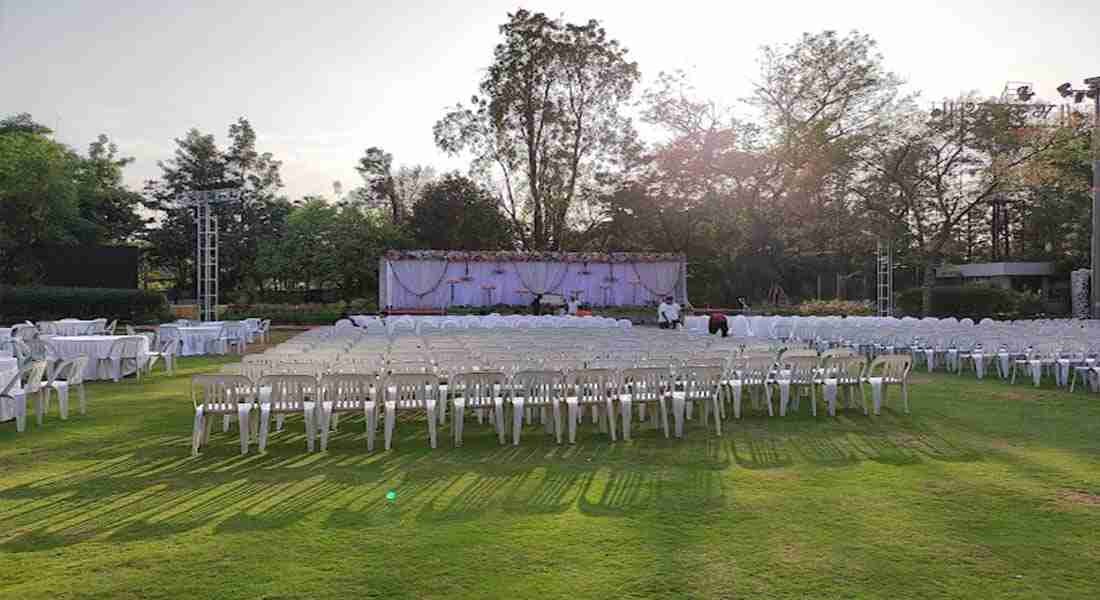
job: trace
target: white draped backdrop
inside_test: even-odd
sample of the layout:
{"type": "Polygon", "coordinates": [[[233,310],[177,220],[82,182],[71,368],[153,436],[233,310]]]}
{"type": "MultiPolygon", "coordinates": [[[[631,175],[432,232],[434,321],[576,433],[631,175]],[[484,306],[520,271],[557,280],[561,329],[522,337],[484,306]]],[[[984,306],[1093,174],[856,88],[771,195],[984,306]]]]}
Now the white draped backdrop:
{"type": "Polygon", "coordinates": [[[392,308],[442,308],[455,305],[484,306],[495,304],[518,305],[531,303],[533,297],[530,292],[568,296],[573,295],[594,306],[627,306],[651,304],[670,294],[681,303],[686,303],[686,267],[683,261],[649,262],[476,262],[433,260],[384,260],[381,264],[380,305],[392,308]]]}

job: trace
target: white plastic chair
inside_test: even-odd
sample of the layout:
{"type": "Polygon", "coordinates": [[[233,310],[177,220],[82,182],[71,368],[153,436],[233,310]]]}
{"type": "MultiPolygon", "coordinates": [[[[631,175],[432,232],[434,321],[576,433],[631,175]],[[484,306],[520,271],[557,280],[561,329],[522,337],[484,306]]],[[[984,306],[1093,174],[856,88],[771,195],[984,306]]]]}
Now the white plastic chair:
{"type": "Polygon", "coordinates": [[[319,386],[317,378],[313,375],[295,374],[273,374],[261,377],[257,385],[260,414],[259,435],[259,451],[265,451],[268,439],[271,415],[282,416],[300,413],[304,418],[307,437],[307,448],[309,452],[314,451],[319,409],[319,386]]]}
{"type": "Polygon", "coordinates": [[[483,371],[457,372],[448,379],[448,392],[452,409],[452,428],[455,446],[461,446],[464,427],[464,415],[467,408],[475,410],[480,424],[484,414],[489,413],[501,444],[505,444],[504,411],[504,397],[508,383],[506,375],[501,372],[483,371]]]}
{"type": "Polygon", "coordinates": [[[214,415],[236,416],[239,422],[241,455],[247,454],[250,432],[249,419],[256,396],[256,388],[251,380],[241,375],[221,374],[193,375],[191,383],[191,396],[195,411],[195,415],[192,436],[192,456],[197,456],[200,446],[208,443],[214,415]]]}
{"type": "Polygon", "coordinates": [[[561,400],[566,381],[563,372],[551,370],[522,370],[514,373],[510,387],[508,402],[512,409],[512,422],[513,444],[519,445],[525,411],[538,409],[543,417],[549,409],[552,413],[543,424],[555,437],[558,444],[562,442],[562,425],[561,400]]]}
{"type": "Polygon", "coordinates": [[[391,449],[397,411],[425,411],[428,426],[430,447],[434,449],[437,445],[437,426],[439,415],[437,406],[440,390],[438,377],[430,373],[392,373],[383,377],[380,386],[385,413],[385,425],[384,438],[386,451],[391,449]]]}
{"type": "Polygon", "coordinates": [[[583,407],[588,406],[593,409],[593,420],[598,422],[601,431],[607,431],[612,441],[616,440],[615,422],[616,418],[614,402],[616,383],[613,370],[608,369],[576,369],[567,374],[567,394],[565,400],[568,409],[569,435],[569,443],[575,443],[577,422],[581,419],[583,407]]]}
{"type": "Polygon", "coordinates": [[[908,380],[912,365],[912,357],[905,355],[885,355],[875,359],[867,369],[867,374],[864,378],[864,382],[871,385],[875,415],[879,415],[882,404],[886,397],[886,390],[888,385],[901,385],[905,413],[909,414],[908,393],[908,380]]]}
{"type": "Polygon", "coordinates": [[[51,390],[56,390],[58,397],[60,418],[64,420],[68,418],[69,404],[69,393],[72,388],[78,389],[81,416],[86,414],[86,396],[84,384],[84,376],[86,367],[89,361],[89,356],[81,355],[72,359],[62,362],[57,366],[53,375],[44,389],[46,409],[48,411],[51,390]]]}
{"type": "Polygon", "coordinates": [[[151,375],[154,366],[158,359],[163,359],[167,373],[170,375],[174,374],[175,359],[179,354],[182,343],[182,339],[177,338],[166,340],[161,342],[159,350],[148,352],[148,360],[146,364],[146,372],[151,375]]]}
{"type": "Polygon", "coordinates": [[[689,365],[679,369],[677,373],[683,386],[682,390],[673,391],[672,395],[676,437],[683,437],[683,426],[688,405],[701,402],[704,428],[708,423],[708,415],[713,411],[717,434],[721,435],[720,389],[723,380],[724,368],[716,366],[695,366],[689,365]]]}
{"type": "Polygon", "coordinates": [[[378,404],[375,399],[375,391],[376,377],[372,374],[359,374],[340,373],[323,375],[321,379],[321,410],[320,414],[321,452],[327,449],[330,431],[336,431],[340,414],[363,414],[366,422],[367,442],[367,451],[373,451],[378,415],[378,404]]]}
{"type": "Polygon", "coordinates": [[[620,374],[618,393],[617,397],[622,420],[622,436],[624,440],[631,440],[631,423],[633,419],[633,407],[638,406],[640,418],[644,421],[648,407],[653,429],[663,427],[665,438],[669,438],[668,410],[667,399],[670,395],[673,385],[671,369],[659,367],[637,367],[623,369],[620,374]]]}
{"type": "Polygon", "coordinates": [[[37,393],[36,404],[36,411],[38,418],[38,424],[42,425],[42,414],[45,408],[43,394],[42,380],[47,367],[47,361],[34,361],[21,368],[18,373],[9,380],[0,392],[0,401],[6,400],[12,404],[16,425],[17,432],[24,432],[27,410],[26,399],[28,395],[37,393]],[[16,383],[21,383],[21,390],[14,390],[16,383]]]}

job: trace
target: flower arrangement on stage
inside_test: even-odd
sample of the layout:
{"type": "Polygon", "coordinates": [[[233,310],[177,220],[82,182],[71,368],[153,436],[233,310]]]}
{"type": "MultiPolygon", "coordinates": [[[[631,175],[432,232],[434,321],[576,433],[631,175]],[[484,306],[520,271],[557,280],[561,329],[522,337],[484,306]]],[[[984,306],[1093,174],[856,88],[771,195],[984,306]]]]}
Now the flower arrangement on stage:
{"type": "Polygon", "coordinates": [[[390,250],[385,253],[385,259],[393,261],[410,260],[440,260],[450,262],[499,263],[493,273],[502,274],[503,270],[501,263],[516,262],[557,262],[577,264],[583,264],[586,271],[589,263],[610,264],[673,262],[683,262],[687,258],[681,254],[659,253],[633,253],[617,252],[609,253],[587,252],[552,252],[548,251],[532,252],[502,251],[459,251],[437,250],[390,250]]]}

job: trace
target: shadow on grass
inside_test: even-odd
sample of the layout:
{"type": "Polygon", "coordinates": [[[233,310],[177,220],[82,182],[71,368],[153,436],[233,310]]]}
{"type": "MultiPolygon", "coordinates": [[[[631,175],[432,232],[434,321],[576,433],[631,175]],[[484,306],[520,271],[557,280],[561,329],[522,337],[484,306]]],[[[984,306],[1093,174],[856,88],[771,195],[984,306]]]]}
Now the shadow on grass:
{"type": "Polygon", "coordinates": [[[428,523],[464,522],[497,512],[510,515],[558,514],[573,510],[597,517],[620,517],[672,510],[706,511],[726,506],[730,467],[779,470],[799,461],[826,467],[847,467],[865,460],[900,466],[929,461],[981,461],[982,454],[905,416],[887,414],[877,419],[847,414],[835,419],[795,415],[785,420],[754,416],[726,424],[722,438],[704,430],[698,421],[691,422],[683,440],[665,439],[660,432],[636,426],[632,440],[613,443],[586,422],[575,445],[559,445],[537,427],[525,428],[521,446],[499,445],[492,429],[469,423],[463,448],[450,448],[449,426],[440,429],[440,449],[428,449],[423,424],[403,422],[396,433],[393,450],[367,453],[362,421],[348,418],[331,438],[329,452],[305,453],[305,436],[301,420],[289,419],[284,431],[273,435],[267,452],[240,456],[237,431],[215,432],[200,457],[190,457],[190,435],[156,434],[99,442],[84,456],[43,477],[0,489],[0,551],[39,551],[88,540],[134,541],[175,536],[201,527],[223,532],[278,530],[310,519],[338,528],[398,527],[407,518],[428,523]]]}

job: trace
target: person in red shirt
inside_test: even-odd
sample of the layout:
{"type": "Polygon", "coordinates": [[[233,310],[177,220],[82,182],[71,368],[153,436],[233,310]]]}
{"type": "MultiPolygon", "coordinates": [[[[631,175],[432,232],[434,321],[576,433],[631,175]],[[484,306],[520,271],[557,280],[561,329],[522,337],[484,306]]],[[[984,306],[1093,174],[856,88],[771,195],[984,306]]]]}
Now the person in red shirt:
{"type": "Polygon", "coordinates": [[[728,337],[728,322],[725,315],[716,311],[710,313],[708,324],[708,330],[711,335],[715,334],[719,331],[721,331],[723,337],[728,337]]]}

